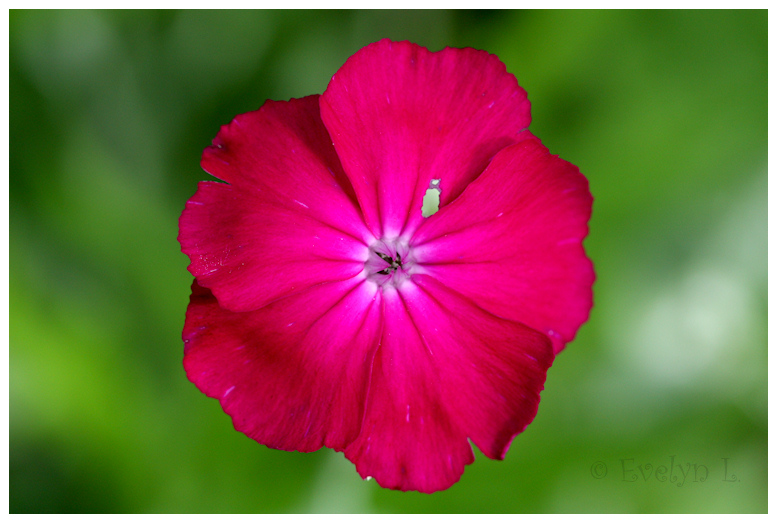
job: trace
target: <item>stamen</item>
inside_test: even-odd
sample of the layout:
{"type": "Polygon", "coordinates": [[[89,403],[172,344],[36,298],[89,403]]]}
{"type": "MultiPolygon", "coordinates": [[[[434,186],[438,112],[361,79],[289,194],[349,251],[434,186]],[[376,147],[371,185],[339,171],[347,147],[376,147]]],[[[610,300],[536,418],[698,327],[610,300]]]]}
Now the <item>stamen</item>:
{"type": "Polygon", "coordinates": [[[395,271],[403,267],[402,262],[401,256],[398,252],[396,255],[397,256],[396,260],[390,256],[382,252],[374,251],[381,259],[390,264],[390,266],[377,272],[377,274],[387,275],[391,274],[395,271]]]}
{"type": "Polygon", "coordinates": [[[414,259],[408,245],[401,240],[391,239],[378,242],[370,247],[369,259],[364,263],[368,278],[376,282],[379,286],[389,285],[398,286],[403,285],[416,270],[414,266],[414,259]]]}

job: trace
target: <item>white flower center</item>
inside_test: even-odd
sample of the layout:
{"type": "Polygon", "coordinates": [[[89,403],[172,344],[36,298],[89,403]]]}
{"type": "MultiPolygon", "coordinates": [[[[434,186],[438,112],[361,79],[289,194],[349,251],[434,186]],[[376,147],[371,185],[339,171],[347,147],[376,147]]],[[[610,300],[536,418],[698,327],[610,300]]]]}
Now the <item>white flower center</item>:
{"type": "Polygon", "coordinates": [[[412,274],[415,264],[410,248],[405,242],[398,240],[388,240],[384,239],[373,244],[370,248],[369,257],[365,264],[367,278],[380,286],[389,285],[399,286],[412,274]]]}

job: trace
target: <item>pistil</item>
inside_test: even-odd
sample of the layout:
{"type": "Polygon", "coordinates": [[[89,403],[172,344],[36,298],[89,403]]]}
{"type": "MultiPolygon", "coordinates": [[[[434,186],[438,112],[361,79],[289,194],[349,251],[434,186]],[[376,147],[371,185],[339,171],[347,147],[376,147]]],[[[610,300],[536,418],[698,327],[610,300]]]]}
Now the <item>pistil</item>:
{"type": "Polygon", "coordinates": [[[370,247],[369,257],[365,264],[366,277],[381,286],[391,283],[396,287],[407,279],[413,266],[412,255],[407,245],[403,242],[396,240],[381,240],[370,247]]]}

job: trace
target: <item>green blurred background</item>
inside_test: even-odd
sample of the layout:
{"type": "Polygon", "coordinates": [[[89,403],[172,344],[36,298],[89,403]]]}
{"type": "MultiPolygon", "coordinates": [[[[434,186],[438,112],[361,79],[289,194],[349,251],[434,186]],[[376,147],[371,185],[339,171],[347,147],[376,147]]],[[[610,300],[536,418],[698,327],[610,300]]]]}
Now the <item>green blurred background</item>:
{"type": "Polygon", "coordinates": [[[535,12],[413,11],[100,12],[10,11],[10,511],[23,512],[766,512],[767,504],[767,11],[535,12]],[[587,248],[596,266],[595,305],[590,319],[550,370],[538,417],[515,442],[503,463],[479,457],[452,489],[432,495],[388,491],[360,479],[352,464],[328,448],[309,455],[270,450],[236,432],[216,400],[206,398],[183,375],[181,333],[191,280],[177,241],[177,217],[205,174],[199,167],[200,154],[223,124],[265,102],[323,92],[331,75],[359,48],[382,37],[410,40],[433,49],[472,46],[498,55],[528,92],[533,108],[532,129],[554,153],[578,165],[589,178],[595,202],[587,248]],[[674,463],[675,482],[661,474],[674,463]]]}

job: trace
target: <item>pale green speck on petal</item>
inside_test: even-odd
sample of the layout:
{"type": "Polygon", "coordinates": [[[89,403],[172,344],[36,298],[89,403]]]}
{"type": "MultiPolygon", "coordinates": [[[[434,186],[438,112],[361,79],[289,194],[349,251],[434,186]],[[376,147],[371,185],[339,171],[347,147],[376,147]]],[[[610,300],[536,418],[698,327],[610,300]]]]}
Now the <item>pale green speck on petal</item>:
{"type": "Polygon", "coordinates": [[[440,203],[440,196],[441,192],[440,185],[440,179],[432,179],[423,199],[422,208],[422,217],[427,218],[438,212],[440,203]]]}

